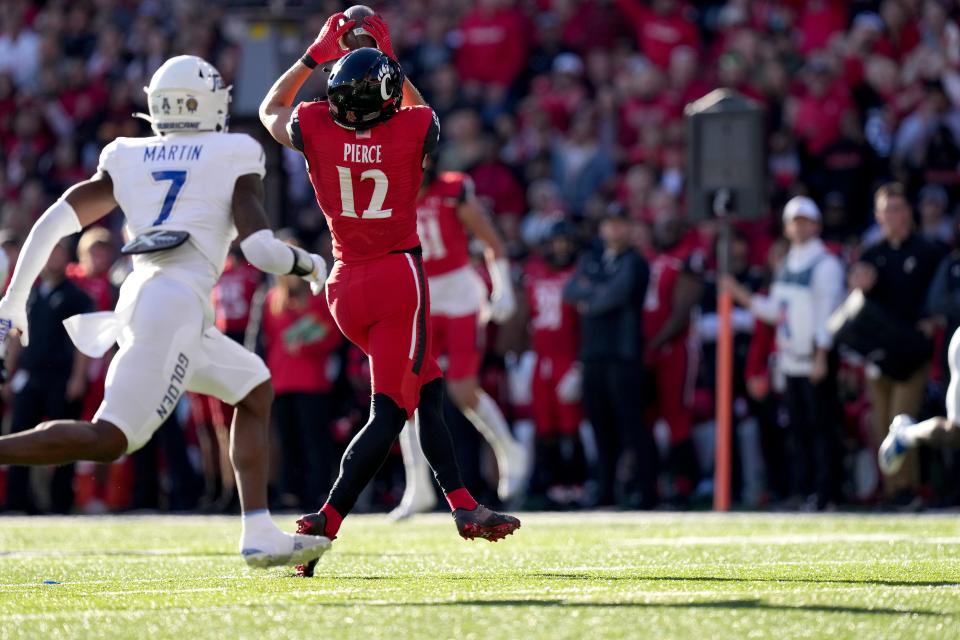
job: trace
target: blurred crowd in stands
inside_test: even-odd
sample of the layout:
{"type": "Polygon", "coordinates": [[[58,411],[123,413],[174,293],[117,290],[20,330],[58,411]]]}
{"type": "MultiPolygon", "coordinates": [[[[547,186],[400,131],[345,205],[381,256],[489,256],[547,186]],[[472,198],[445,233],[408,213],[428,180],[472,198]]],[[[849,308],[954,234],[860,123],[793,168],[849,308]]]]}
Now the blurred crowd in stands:
{"type": "MultiPolygon", "coordinates": [[[[853,506],[914,508],[960,504],[960,456],[926,449],[891,480],[877,474],[876,450],[894,414],[941,415],[947,381],[946,345],[960,315],[960,1],[934,0],[408,0],[370,3],[387,19],[400,62],[441,119],[440,170],[468,172],[510,252],[521,310],[510,324],[488,328],[482,381],[537,459],[526,504],[538,508],[696,506],[709,504],[712,488],[718,287],[735,293],[734,501],[745,508],[827,509],[853,506]],[[686,134],[684,106],[719,87],[734,89],[765,107],[770,211],[760,220],[736,224],[730,255],[733,278],[720,284],[716,272],[717,223],[689,221],[685,201],[686,134]],[[785,371],[777,352],[785,312],[768,309],[776,279],[795,273],[787,254],[802,243],[783,220],[811,220],[837,270],[830,311],[855,289],[893,316],[891,328],[920,343],[917,362],[886,368],[824,336],[808,368],[785,371]],[[559,348],[582,369],[582,390],[563,389],[560,413],[537,409],[544,363],[559,348]],[[546,299],[564,295],[557,317],[542,318],[546,299]],[[572,328],[560,347],[537,331],[572,328]],[[783,217],[785,203],[803,195],[800,214],[783,217]]],[[[66,187],[94,172],[100,148],[116,137],[150,133],[131,113],[146,110],[142,88],[165,57],[180,53],[200,54],[236,85],[249,20],[300,15],[303,48],[344,2],[191,2],[171,0],[6,0],[0,9],[0,244],[12,263],[33,221],[66,187]]],[[[367,362],[340,336],[321,298],[312,298],[299,279],[268,280],[234,254],[215,293],[218,327],[265,356],[277,387],[274,501],[278,507],[314,509],[323,501],[343,447],[365,418],[369,396],[367,362]]],[[[147,448],[112,466],[80,464],[71,472],[0,470],[0,510],[230,509],[234,495],[225,444],[231,409],[202,396],[188,398],[147,448]]],[[[106,362],[70,359],[70,344],[46,345],[35,337],[14,359],[3,392],[6,432],[31,427],[41,417],[91,416],[100,399],[106,362]],[[68,351],[30,356],[31,348],[68,351]]],[[[64,248],[60,264],[52,260],[34,294],[56,317],[67,298],[72,308],[109,309],[127,268],[118,258],[119,218],[64,248]]],[[[285,150],[271,169],[283,177],[283,210],[270,212],[296,242],[329,252],[327,235],[299,155],[285,150]]],[[[462,435],[461,461],[470,488],[494,500],[495,466],[481,439],[451,406],[449,424],[462,435]]],[[[361,502],[372,511],[393,506],[402,494],[402,466],[393,455],[361,502]]],[[[233,127],[257,136],[275,159],[281,154],[252,121],[234,120],[233,127]]]]}

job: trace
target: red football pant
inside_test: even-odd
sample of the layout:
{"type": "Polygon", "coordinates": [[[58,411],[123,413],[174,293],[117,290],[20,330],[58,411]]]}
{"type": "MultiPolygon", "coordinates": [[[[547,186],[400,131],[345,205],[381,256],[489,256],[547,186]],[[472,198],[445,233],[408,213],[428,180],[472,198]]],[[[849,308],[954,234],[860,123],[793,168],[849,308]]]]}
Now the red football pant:
{"type": "Polygon", "coordinates": [[[442,375],[431,350],[431,328],[429,310],[429,292],[420,256],[408,253],[395,253],[367,262],[345,264],[337,261],[326,283],[327,300],[333,317],[344,335],[370,358],[372,393],[388,395],[411,418],[418,405],[421,386],[442,375]]]}
{"type": "Polygon", "coordinates": [[[649,375],[654,379],[656,390],[652,416],[663,418],[669,426],[672,444],[676,444],[690,438],[692,431],[692,401],[694,378],[697,368],[694,359],[694,351],[682,339],[667,345],[656,351],[647,362],[649,375]]]}
{"type": "Polygon", "coordinates": [[[456,381],[476,377],[479,373],[482,354],[478,317],[475,313],[462,316],[433,315],[431,319],[432,329],[432,338],[431,349],[436,358],[446,358],[447,362],[445,373],[447,379],[456,381]]]}
{"type": "Polygon", "coordinates": [[[579,403],[565,403],[558,397],[557,386],[570,369],[575,360],[562,358],[558,359],[538,354],[532,381],[532,405],[537,437],[541,438],[556,435],[573,435],[577,433],[582,419],[582,410],[579,403]]]}

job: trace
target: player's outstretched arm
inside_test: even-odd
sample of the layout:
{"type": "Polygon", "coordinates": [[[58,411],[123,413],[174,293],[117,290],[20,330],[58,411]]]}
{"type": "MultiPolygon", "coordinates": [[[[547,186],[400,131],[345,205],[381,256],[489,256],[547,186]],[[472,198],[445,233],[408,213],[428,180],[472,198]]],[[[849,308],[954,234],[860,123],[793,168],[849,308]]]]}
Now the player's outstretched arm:
{"type": "Polygon", "coordinates": [[[115,208],[117,204],[114,197],[112,180],[106,172],[98,171],[94,176],[73,186],[41,215],[29,233],[21,250],[7,291],[0,303],[0,320],[10,321],[1,331],[5,337],[6,330],[14,328],[20,331],[22,344],[27,345],[29,340],[26,316],[26,302],[34,283],[46,264],[56,244],[63,238],[73,234],[103,217],[115,208]]]}
{"type": "Polygon", "coordinates": [[[279,275],[297,275],[309,282],[315,295],[321,290],[326,277],[326,264],[320,256],[312,254],[278,240],[270,228],[263,205],[264,191],[262,180],[258,174],[248,174],[239,177],[235,184],[232,200],[232,212],[241,248],[247,260],[254,266],[264,272],[279,275]]]}
{"type": "Polygon", "coordinates": [[[294,144],[290,124],[295,108],[293,104],[298,92],[312,72],[320,64],[341,57],[347,52],[339,46],[340,38],[355,25],[355,20],[345,20],[344,13],[335,13],[328,18],[315,42],[308,48],[303,57],[292,65],[273,85],[262,102],[259,109],[260,120],[273,138],[285,146],[299,150],[294,144]]]}
{"type": "Polygon", "coordinates": [[[503,241],[476,197],[472,193],[472,187],[468,187],[471,191],[458,209],[458,215],[467,230],[483,244],[485,261],[491,277],[492,285],[490,308],[491,320],[500,325],[516,313],[516,303],[510,271],[510,266],[503,241]]]}
{"type": "Polygon", "coordinates": [[[275,82],[260,105],[259,114],[261,122],[275,140],[281,144],[292,149],[299,150],[293,143],[293,133],[291,129],[291,123],[294,110],[293,102],[299,90],[312,72],[312,68],[307,66],[301,61],[297,61],[275,82]]]}
{"type": "MultiPolygon", "coordinates": [[[[392,44],[388,24],[378,15],[367,17],[364,24],[380,50],[392,59],[397,60],[392,44]]],[[[403,98],[400,106],[424,106],[428,104],[422,95],[407,76],[404,81],[403,88],[403,98]]]]}
{"type": "Polygon", "coordinates": [[[403,97],[401,106],[426,106],[428,104],[420,92],[412,83],[409,78],[405,78],[403,89],[403,97]]]}

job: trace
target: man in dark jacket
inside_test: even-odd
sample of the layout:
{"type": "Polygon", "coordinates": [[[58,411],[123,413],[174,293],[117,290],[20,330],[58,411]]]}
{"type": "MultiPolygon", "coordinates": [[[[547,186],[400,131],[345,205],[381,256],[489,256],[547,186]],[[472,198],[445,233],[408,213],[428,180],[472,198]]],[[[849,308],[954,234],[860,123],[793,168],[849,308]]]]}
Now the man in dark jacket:
{"type": "MultiPolygon", "coordinates": [[[[875,214],[883,239],[867,249],[849,272],[850,289],[859,289],[901,327],[902,335],[890,335],[889,341],[908,340],[908,334],[918,329],[930,337],[934,326],[926,313],[928,292],[943,255],[943,248],[924,239],[915,229],[912,209],[903,186],[897,183],[890,183],[879,188],[875,195],[875,214]]],[[[932,349],[923,355],[926,360],[905,379],[897,379],[883,372],[868,378],[868,388],[872,409],[874,446],[878,448],[888,433],[894,417],[900,414],[917,416],[924,400],[932,349]]],[[[915,454],[910,453],[901,469],[884,480],[887,496],[898,502],[912,501],[920,482],[915,454]]]]}
{"type": "Polygon", "coordinates": [[[643,257],[630,247],[631,224],[621,210],[613,210],[600,223],[602,247],[586,253],[579,261],[576,272],[565,288],[564,297],[578,308],[581,318],[581,357],[584,368],[583,396],[585,409],[596,435],[599,452],[599,504],[611,504],[617,501],[626,506],[650,508],[656,503],[656,454],[651,434],[643,427],[642,364],[644,345],[642,330],[642,310],[649,278],[649,267],[643,257]]]}
{"type": "MultiPolygon", "coordinates": [[[[8,391],[12,398],[11,432],[15,433],[32,427],[43,420],[72,419],[79,417],[82,399],[86,391],[86,370],[89,359],[76,350],[62,324],[67,317],[92,311],[92,302],[88,295],[66,276],[66,269],[71,259],[67,240],[63,240],[55,247],[47,264],[31,293],[27,305],[28,318],[31,334],[29,346],[20,348],[18,341],[8,342],[7,365],[10,375],[8,391]]],[[[33,513],[40,511],[32,496],[29,467],[12,466],[9,473],[6,509],[33,513]]],[[[59,513],[69,513],[73,502],[73,464],[56,467],[50,490],[50,510],[59,513]]]]}

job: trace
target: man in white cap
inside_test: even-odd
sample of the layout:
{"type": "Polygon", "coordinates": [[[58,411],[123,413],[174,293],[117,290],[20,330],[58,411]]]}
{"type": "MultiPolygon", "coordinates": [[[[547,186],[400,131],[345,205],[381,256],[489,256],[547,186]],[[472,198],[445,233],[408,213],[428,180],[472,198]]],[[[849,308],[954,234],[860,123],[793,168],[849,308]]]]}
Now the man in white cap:
{"type": "Polygon", "coordinates": [[[828,318],[844,299],[844,270],[839,259],[830,253],[819,237],[821,226],[821,213],[815,201],[799,195],[786,204],[783,215],[784,233],[790,244],[789,252],[775,276],[768,296],[755,295],[728,275],[721,285],[732,294],[737,303],[749,309],[761,320],[777,327],[777,367],[786,380],[785,398],[790,418],[789,444],[791,492],[794,499],[809,499],[811,506],[823,507],[837,499],[839,452],[835,368],[831,365],[832,337],[827,328],[828,318]]]}

